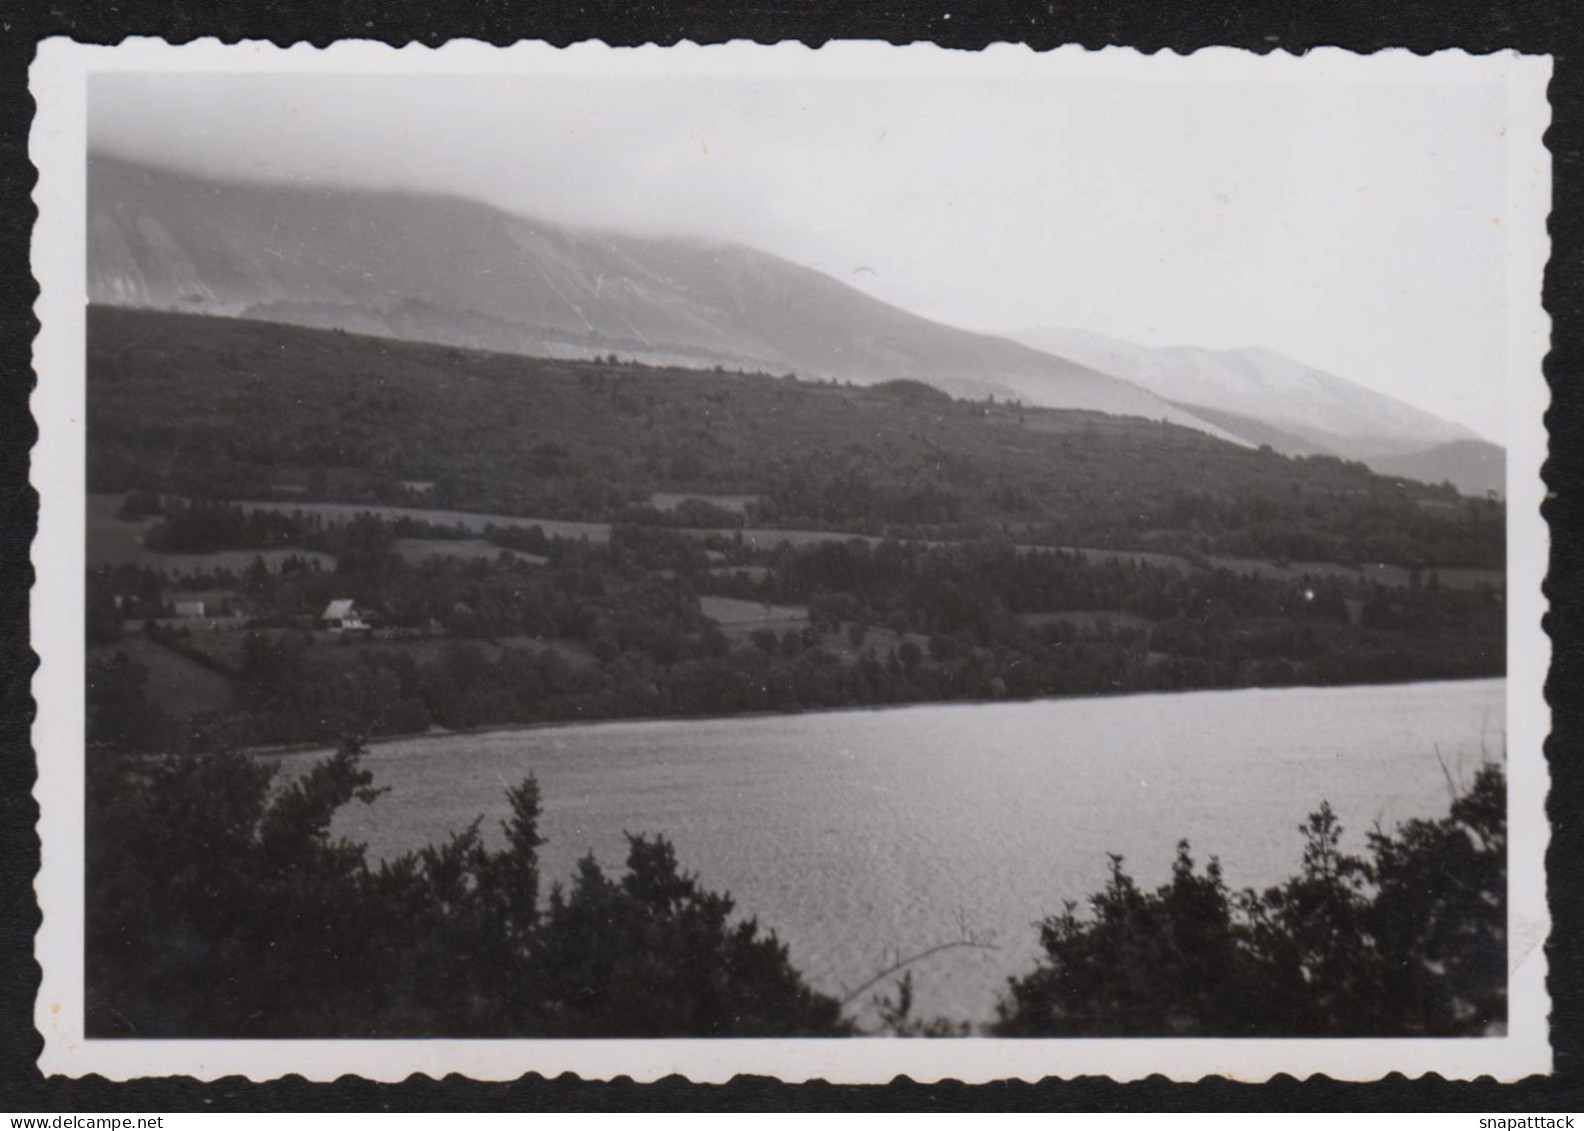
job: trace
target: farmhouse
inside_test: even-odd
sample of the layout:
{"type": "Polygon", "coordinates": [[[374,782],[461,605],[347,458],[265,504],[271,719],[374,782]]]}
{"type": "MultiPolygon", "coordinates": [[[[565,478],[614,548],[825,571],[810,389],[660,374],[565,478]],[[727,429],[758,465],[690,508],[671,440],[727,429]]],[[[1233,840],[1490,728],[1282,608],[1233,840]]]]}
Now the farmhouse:
{"type": "Polygon", "coordinates": [[[174,611],[176,616],[182,618],[200,618],[206,616],[206,606],[204,600],[187,600],[174,602],[174,611]]]}
{"type": "Polygon", "coordinates": [[[338,632],[355,631],[366,631],[370,628],[363,620],[352,599],[346,598],[331,599],[320,618],[321,624],[332,631],[338,632]]]}

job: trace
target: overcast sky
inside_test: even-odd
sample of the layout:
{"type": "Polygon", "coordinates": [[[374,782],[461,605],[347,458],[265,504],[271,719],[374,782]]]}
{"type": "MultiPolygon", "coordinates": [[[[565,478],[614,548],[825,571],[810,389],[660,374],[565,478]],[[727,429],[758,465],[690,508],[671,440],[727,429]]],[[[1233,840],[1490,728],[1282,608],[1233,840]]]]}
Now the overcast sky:
{"type": "Polygon", "coordinates": [[[146,76],[97,74],[90,86],[90,143],[111,152],[204,172],[447,190],[563,222],[736,239],[824,271],[897,305],[959,326],[991,330],[1043,325],[1089,328],[1148,344],[1270,347],[1499,438],[1503,437],[1505,106],[1498,84],[1020,82],[978,79],[515,77],[146,76]]]}

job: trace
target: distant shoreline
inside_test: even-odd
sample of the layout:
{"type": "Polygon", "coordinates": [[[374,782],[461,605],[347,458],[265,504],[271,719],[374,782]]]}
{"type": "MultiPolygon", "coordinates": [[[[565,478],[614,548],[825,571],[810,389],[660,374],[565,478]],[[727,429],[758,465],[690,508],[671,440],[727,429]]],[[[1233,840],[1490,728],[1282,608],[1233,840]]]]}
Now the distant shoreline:
{"type": "MultiPolygon", "coordinates": [[[[365,749],[405,741],[472,737],[550,729],[586,728],[624,724],[693,723],[896,711],[928,707],[967,707],[1192,695],[1196,694],[1295,690],[1336,691],[1507,680],[1507,674],[1483,675],[1434,679],[1335,684],[1294,684],[1191,688],[1070,695],[940,700],[833,707],[792,711],[758,711],[710,715],[645,715],[590,719],[553,720],[517,723],[492,723],[465,729],[432,728],[428,731],[363,737],[365,749]]],[[[306,753],[334,751],[340,743],[315,742],[243,747],[240,752],[260,758],[293,757],[306,753]]]]}

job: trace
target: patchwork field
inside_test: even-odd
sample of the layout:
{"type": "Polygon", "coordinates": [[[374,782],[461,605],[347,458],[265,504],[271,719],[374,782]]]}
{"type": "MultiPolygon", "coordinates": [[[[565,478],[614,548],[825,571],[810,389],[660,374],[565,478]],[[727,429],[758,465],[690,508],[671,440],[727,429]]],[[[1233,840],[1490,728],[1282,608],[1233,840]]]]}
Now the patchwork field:
{"type": "Polygon", "coordinates": [[[701,611],[720,626],[729,638],[738,639],[746,637],[756,629],[767,628],[780,632],[804,627],[808,622],[807,605],[774,605],[728,597],[704,596],[699,599],[701,611]]]}

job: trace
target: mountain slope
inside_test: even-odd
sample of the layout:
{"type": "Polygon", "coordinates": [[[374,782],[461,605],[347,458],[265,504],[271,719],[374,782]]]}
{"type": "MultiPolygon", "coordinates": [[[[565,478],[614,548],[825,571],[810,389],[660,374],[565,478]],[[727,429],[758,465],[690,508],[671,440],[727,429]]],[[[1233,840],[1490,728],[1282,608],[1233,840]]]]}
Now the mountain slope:
{"type": "Polygon", "coordinates": [[[1476,439],[1455,441],[1422,451],[1398,455],[1377,457],[1366,461],[1370,468],[1381,474],[1399,476],[1430,484],[1449,482],[1465,495],[1480,496],[1492,491],[1505,496],[1505,450],[1498,445],[1476,439]]]}
{"type": "Polygon", "coordinates": [[[1358,460],[1419,452],[1444,443],[1476,439],[1467,429],[1395,399],[1266,349],[1216,350],[1185,347],[1145,347],[1081,329],[1039,328],[1015,332],[1011,338],[1127,380],[1195,412],[1202,406],[1208,418],[1256,443],[1269,442],[1287,454],[1330,453],[1358,460]],[[1271,436],[1257,436],[1233,427],[1226,414],[1245,417],[1274,432],[1271,436]],[[1301,442],[1277,443],[1283,433],[1301,442]]]}
{"type": "Polygon", "coordinates": [[[89,288],[91,302],[245,317],[540,356],[587,357],[610,353],[655,363],[781,370],[866,384],[902,377],[926,381],[960,397],[1017,397],[1034,404],[1164,419],[1229,439],[1222,430],[1124,380],[1000,338],[956,329],[904,312],[814,271],[743,246],[673,238],[646,238],[562,227],[461,199],[350,188],[218,181],[93,154],[89,174],[89,288]]]}
{"type": "Polygon", "coordinates": [[[1254,445],[1266,445],[1283,454],[1291,456],[1338,455],[1335,448],[1251,416],[1195,405],[1182,404],[1183,408],[1254,445]]]}

